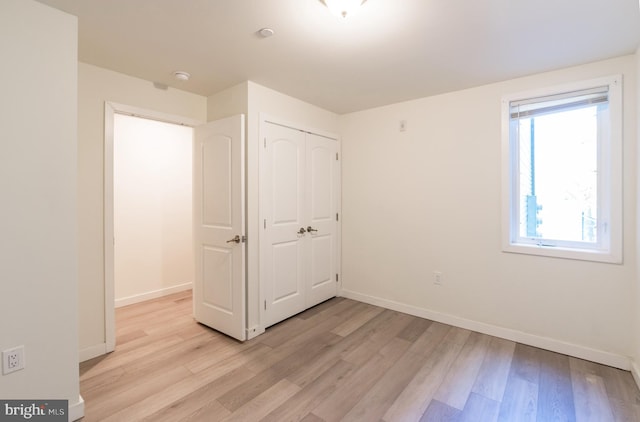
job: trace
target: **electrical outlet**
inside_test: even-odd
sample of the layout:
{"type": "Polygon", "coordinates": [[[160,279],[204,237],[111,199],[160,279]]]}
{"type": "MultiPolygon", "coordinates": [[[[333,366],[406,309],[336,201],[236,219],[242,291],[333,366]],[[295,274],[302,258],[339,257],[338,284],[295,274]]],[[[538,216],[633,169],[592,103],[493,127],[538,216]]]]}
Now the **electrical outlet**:
{"type": "Polygon", "coordinates": [[[24,369],[25,365],[24,352],[24,346],[19,346],[14,348],[6,350],[2,352],[2,356],[3,376],[8,374],[19,370],[24,369]]]}
{"type": "Polygon", "coordinates": [[[433,283],[436,285],[442,285],[442,272],[436,271],[434,271],[433,274],[433,283]]]}

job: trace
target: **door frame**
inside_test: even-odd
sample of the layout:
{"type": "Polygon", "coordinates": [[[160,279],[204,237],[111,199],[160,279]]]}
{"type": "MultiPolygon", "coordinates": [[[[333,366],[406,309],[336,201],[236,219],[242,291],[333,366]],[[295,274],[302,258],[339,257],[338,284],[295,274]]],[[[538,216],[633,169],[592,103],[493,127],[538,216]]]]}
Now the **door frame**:
{"type": "Polygon", "coordinates": [[[104,290],[105,354],[115,350],[116,337],[115,332],[115,290],[114,267],[114,117],[116,113],[151,120],[192,127],[206,123],[205,122],[185,117],[127,105],[106,101],[104,113],[104,189],[103,230],[104,252],[104,290]]]}
{"type": "Polygon", "coordinates": [[[265,166],[263,161],[266,157],[265,151],[263,147],[263,142],[266,138],[266,124],[273,124],[282,126],[334,140],[336,141],[338,156],[337,177],[339,189],[336,206],[339,214],[339,218],[336,230],[336,270],[338,274],[337,291],[337,297],[342,295],[341,241],[343,215],[342,212],[342,153],[341,148],[342,144],[341,137],[335,133],[310,127],[299,123],[289,121],[261,112],[259,115],[259,179],[258,184],[259,200],[259,211],[257,243],[258,253],[259,295],[259,322],[260,320],[259,332],[265,332],[265,310],[263,304],[265,300],[265,277],[263,276],[264,266],[261,261],[262,257],[263,226],[262,222],[265,218],[263,206],[264,202],[262,198],[265,192],[265,179],[263,174],[265,166]]]}

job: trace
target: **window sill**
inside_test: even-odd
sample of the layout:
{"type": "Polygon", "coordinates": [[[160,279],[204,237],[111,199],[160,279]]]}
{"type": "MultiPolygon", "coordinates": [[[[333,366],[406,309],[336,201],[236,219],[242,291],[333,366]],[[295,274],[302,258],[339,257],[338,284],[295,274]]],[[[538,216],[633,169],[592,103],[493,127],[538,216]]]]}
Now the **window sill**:
{"type": "Polygon", "coordinates": [[[503,245],[502,252],[524,254],[558,258],[598,262],[617,264],[622,264],[622,252],[617,252],[583,249],[572,249],[553,246],[544,246],[521,244],[516,244],[511,243],[503,245]]]}

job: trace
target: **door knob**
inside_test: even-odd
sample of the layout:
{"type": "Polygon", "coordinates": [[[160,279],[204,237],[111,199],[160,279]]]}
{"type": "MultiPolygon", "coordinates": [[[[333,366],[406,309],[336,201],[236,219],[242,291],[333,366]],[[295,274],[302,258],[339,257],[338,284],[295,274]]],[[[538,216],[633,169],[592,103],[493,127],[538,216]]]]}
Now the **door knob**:
{"type": "Polygon", "coordinates": [[[316,232],[319,230],[312,228],[310,225],[309,227],[308,225],[307,230],[309,233],[316,232]]]}
{"type": "Polygon", "coordinates": [[[306,231],[302,226],[297,233],[298,234],[303,235],[307,232],[306,231]]]}
{"type": "Polygon", "coordinates": [[[236,235],[235,237],[227,241],[226,243],[233,243],[231,242],[240,243],[241,241],[241,239],[239,235],[236,235]]]}

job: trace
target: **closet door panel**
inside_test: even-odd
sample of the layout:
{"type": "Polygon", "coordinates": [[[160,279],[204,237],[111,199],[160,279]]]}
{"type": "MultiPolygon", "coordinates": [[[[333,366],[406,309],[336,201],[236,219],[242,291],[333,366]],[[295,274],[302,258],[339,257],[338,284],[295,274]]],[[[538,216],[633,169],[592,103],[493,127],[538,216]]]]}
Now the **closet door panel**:
{"type": "Polygon", "coordinates": [[[305,134],[297,130],[267,123],[264,158],[263,202],[265,221],[265,240],[263,254],[265,260],[260,264],[265,266],[262,271],[265,302],[264,307],[265,326],[269,326],[289,317],[305,309],[305,294],[303,258],[304,248],[302,242],[306,239],[299,232],[305,223],[305,191],[304,169],[305,163],[305,134]]]}
{"type": "Polygon", "coordinates": [[[307,134],[306,180],[308,200],[306,204],[309,225],[311,232],[307,234],[309,238],[307,246],[306,265],[308,272],[306,283],[307,296],[306,305],[310,307],[335,296],[337,292],[336,272],[337,221],[336,223],[337,199],[337,144],[335,140],[312,134],[307,134]]]}

